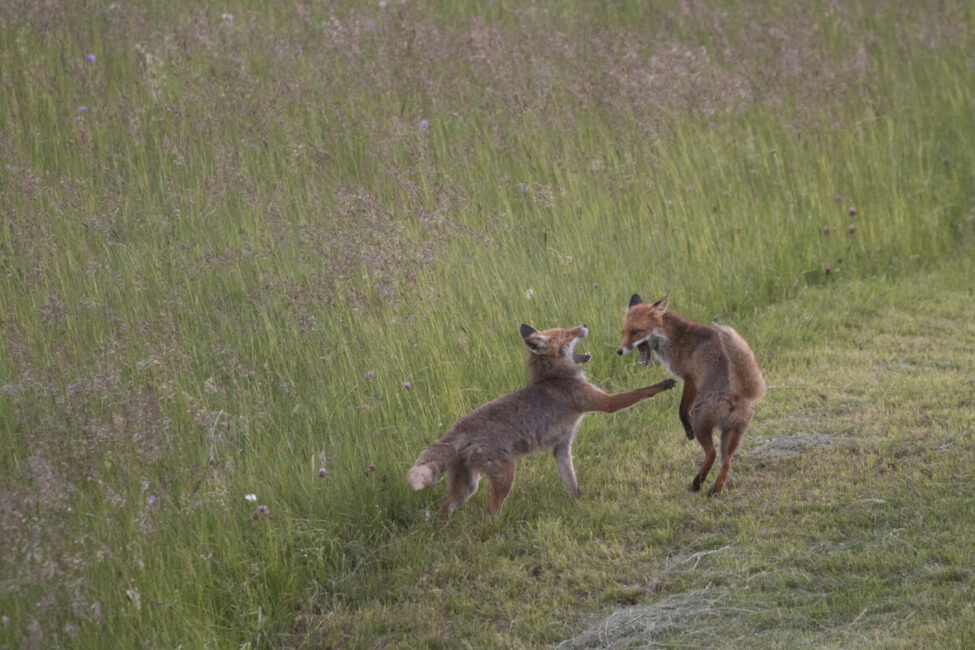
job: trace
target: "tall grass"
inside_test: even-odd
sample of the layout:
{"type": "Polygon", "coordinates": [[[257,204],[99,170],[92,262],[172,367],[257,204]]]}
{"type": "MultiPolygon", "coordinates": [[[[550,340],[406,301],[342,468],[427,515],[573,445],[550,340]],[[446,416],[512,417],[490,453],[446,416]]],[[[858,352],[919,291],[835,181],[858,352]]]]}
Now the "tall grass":
{"type": "Polygon", "coordinates": [[[394,571],[400,540],[431,536],[425,515],[440,493],[409,494],[401,476],[420,450],[461,413],[523,382],[517,326],[590,325],[591,376],[613,390],[647,381],[611,362],[619,316],[630,293],[671,294],[674,306],[691,317],[733,319],[813,284],[912,272],[972,237],[975,15],[965,4],[730,4],[721,9],[678,3],[324,3],[5,3],[0,4],[0,282],[0,385],[0,535],[3,539],[0,646],[27,644],[267,645],[289,639],[318,615],[354,611],[358,597],[377,598],[376,566],[394,571]],[[267,518],[243,498],[250,492],[270,510],[267,518]]]}

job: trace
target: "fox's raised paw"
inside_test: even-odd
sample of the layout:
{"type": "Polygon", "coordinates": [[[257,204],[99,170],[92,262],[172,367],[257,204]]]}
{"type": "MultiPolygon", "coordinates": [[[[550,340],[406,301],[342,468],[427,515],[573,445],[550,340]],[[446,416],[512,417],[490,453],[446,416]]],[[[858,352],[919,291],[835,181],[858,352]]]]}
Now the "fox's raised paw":
{"type": "Polygon", "coordinates": [[[676,380],[672,379],[667,379],[658,383],[654,387],[658,388],[662,390],[668,390],[673,388],[676,384],[676,380]]]}

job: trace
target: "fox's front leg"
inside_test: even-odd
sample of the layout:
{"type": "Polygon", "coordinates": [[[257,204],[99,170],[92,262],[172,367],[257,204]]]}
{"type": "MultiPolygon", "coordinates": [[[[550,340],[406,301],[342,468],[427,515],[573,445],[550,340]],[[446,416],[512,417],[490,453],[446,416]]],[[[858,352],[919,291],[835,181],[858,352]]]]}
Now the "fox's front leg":
{"type": "Polygon", "coordinates": [[[571,498],[578,498],[581,494],[574,471],[571,453],[571,441],[561,444],[554,447],[553,452],[561,478],[571,498]]]}
{"type": "Polygon", "coordinates": [[[594,387],[591,388],[591,392],[588,396],[588,410],[612,413],[630,406],[644,399],[650,398],[659,393],[671,389],[676,385],[676,380],[668,379],[651,386],[615,394],[608,394],[594,387]]]}

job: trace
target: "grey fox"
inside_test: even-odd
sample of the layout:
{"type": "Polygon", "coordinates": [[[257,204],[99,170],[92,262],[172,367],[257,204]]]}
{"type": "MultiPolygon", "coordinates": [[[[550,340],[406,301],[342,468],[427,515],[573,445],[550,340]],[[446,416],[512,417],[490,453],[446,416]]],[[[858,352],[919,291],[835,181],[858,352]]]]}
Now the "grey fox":
{"type": "Polygon", "coordinates": [[[414,490],[421,490],[434,484],[445,473],[447,477],[448,493],[439,515],[440,522],[445,524],[453,511],[476,492],[481,475],[487,476],[491,484],[491,495],[487,511],[493,515],[498,514],[513,485],[517,458],[541,448],[552,448],[561,478],[570,496],[574,498],[580,495],[571,457],[571,445],[584,415],[591,411],[615,412],[673,387],[676,381],[669,379],[652,386],[616,394],[608,394],[588,382],[580,365],[590,359],[590,355],[575,353],[574,346],[589,333],[585,325],[569,329],[552,329],[540,332],[523,323],[521,334],[528,351],[526,363],[530,380],[526,388],[496,398],[457,420],[440,439],[422,451],[417,461],[407,474],[407,481],[414,490]]]}

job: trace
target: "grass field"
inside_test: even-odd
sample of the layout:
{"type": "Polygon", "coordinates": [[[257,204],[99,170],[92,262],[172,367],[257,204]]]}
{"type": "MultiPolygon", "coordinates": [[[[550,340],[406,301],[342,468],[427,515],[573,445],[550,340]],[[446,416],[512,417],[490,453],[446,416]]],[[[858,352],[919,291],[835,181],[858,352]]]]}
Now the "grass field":
{"type": "Polygon", "coordinates": [[[975,9],[966,3],[692,2],[197,2],[0,2],[0,647],[274,647],[771,646],[970,647],[975,641],[972,522],[975,496],[965,473],[973,459],[975,149],[975,9]],[[670,293],[672,308],[695,320],[731,322],[753,344],[770,384],[724,494],[713,501],[687,492],[700,449],[682,436],[675,391],[614,416],[590,415],[574,448],[583,499],[569,501],[548,453],[526,459],[501,517],[487,518],[480,493],[441,531],[428,518],[443,497],[443,485],[414,495],[402,479],[419,452],[459,415],[524,383],[520,322],[541,328],[589,324],[590,379],[610,391],[652,384],[665,374],[614,354],[623,309],[633,291],[649,299],[670,293]]]}

